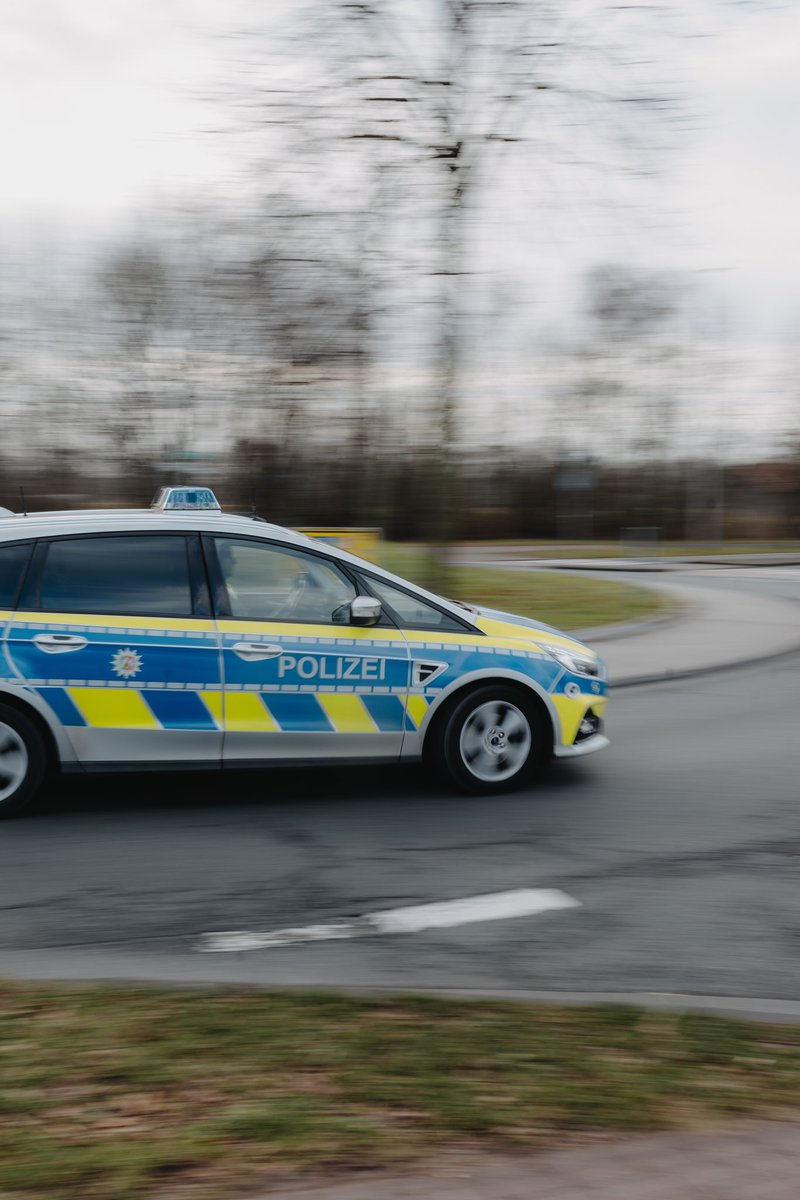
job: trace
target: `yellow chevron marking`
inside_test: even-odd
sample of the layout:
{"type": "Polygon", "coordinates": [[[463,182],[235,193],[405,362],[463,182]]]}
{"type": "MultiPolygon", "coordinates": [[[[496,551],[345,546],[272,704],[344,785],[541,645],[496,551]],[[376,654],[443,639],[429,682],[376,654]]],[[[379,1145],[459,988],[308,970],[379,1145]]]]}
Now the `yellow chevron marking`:
{"type": "Polygon", "coordinates": [[[225,729],[229,732],[279,732],[280,728],[259,695],[252,692],[227,692],[224,699],[225,729]]]}
{"type": "Polygon", "coordinates": [[[215,632],[214,621],[201,619],[159,617],[147,618],[139,616],[115,616],[91,614],[36,612],[18,612],[14,615],[16,621],[28,624],[53,625],[74,625],[131,629],[196,632],[215,632]]]}
{"type": "Polygon", "coordinates": [[[96,688],[73,687],[66,690],[90,726],[96,728],[160,729],[161,727],[140,693],[132,689],[96,688]]]}
{"type": "Polygon", "coordinates": [[[429,706],[428,701],[422,695],[409,695],[407,698],[407,711],[417,728],[419,728],[424,718],[429,706]]]}
{"type": "Polygon", "coordinates": [[[550,696],[559,715],[562,733],[561,741],[565,745],[572,745],[582,719],[590,707],[600,716],[605,706],[605,699],[582,694],[574,699],[561,694],[550,696]]]}
{"type": "Polygon", "coordinates": [[[354,694],[317,693],[317,699],[337,732],[344,733],[377,732],[377,727],[359,696],[354,694]]]}
{"type": "Polygon", "coordinates": [[[489,637],[493,646],[515,647],[524,648],[531,651],[538,651],[540,646],[553,644],[575,650],[575,640],[567,634],[563,635],[516,626],[513,622],[508,622],[479,616],[475,622],[489,637]]]}
{"type": "Polygon", "coordinates": [[[222,728],[224,723],[224,701],[222,691],[210,691],[198,693],[212,717],[219,727],[222,728]]]}

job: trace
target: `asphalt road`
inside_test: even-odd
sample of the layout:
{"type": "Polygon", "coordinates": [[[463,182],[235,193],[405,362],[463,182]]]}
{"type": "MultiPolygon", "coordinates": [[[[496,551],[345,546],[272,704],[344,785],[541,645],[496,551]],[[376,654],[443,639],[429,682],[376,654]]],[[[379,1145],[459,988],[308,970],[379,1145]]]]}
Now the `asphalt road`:
{"type": "MultiPolygon", "coordinates": [[[[106,977],[529,992],[545,990],[681,993],[800,1000],[800,657],[780,663],[617,693],[609,709],[611,749],[577,763],[557,763],[535,790],[490,801],[445,794],[417,768],[275,772],[253,775],[74,779],[51,789],[35,817],[0,825],[0,974],[21,976],[106,977]],[[538,887],[563,889],[580,907],[533,916],[420,933],[378,936],[231,954],[206,954],[197,949],[200,934],[222,930],[267,930],[347,918],[376,910],[513,889],[538,887]]],[[[762,581],[748,575],[747,588],[780,587],[781,594],[800,598],[800,580],[762,581]]]]}

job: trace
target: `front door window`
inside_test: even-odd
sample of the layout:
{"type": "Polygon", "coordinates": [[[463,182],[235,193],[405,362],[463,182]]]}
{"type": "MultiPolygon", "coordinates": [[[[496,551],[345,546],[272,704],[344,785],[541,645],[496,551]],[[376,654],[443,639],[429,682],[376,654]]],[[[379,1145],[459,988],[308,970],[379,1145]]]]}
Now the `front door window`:
{"type": "Polygon", "coordinates": [[[355,599],[356,590],[352,582],[332,561],[295,551],[288,547],[269,546],[245,539],[219,538],[216,542],[219,561],[228,595],[230,617],[240,620],[273,620],[327,624],[332,622],[335,610],[355,599]]]}

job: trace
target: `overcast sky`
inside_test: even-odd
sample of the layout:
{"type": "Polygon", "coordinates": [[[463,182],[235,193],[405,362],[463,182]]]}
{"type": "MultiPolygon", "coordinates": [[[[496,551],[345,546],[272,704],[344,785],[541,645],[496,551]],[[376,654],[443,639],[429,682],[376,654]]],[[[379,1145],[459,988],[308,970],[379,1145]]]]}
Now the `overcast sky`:
{"type": "MultiPolygon", "coordinates": [[[[215,122],[213,108],[199,97],[214,91],[237,53],[230,35],[267,11],[274,17],[291,8],[291,0],[9,0],[0,0],[0,103],[4,117],[0,131],[0,222],[9,230],[25,226],[58,231],[122,227],[138,209],[185,194],[229,194],[235,186],[235,158],[226,139],[202,133],[215,122]]],[[[558,262],[566,273],[596,261],[625,256],[702,273],[737,339],[749,344],[792,343],[800,316],[798,253],[800,246],[800,1],[673,0],[672,7],[689,35],[667,40],[659,47],[669,75],[685,87],[693,128],[680,138],[657,183],[643,185],[639,215],[620,223],[586,218],[550,262],[553,296],[559,296],[558,262]]]]}

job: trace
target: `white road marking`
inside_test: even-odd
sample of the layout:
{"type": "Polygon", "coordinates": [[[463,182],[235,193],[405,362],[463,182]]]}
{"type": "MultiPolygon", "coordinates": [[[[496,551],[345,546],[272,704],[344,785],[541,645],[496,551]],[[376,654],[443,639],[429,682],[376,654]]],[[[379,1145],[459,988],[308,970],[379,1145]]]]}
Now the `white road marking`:
{"type": "Polygon", "coordinates": [[[268,931],[232,931],[204,933],[200,938],[198,949],[204,952],[233,952],[269,949],[295,944],[329,940],[341,940],[384,934],[413,933],[435,928],[444,928],[484,921],[518,918],[560,909],[579,907],[581,903],[558,889],[520,889],[504,892],[374,912],[350,920],[268,931]]]}

